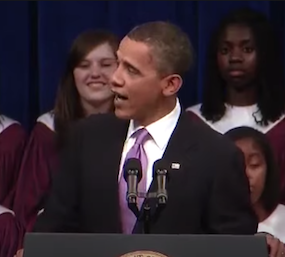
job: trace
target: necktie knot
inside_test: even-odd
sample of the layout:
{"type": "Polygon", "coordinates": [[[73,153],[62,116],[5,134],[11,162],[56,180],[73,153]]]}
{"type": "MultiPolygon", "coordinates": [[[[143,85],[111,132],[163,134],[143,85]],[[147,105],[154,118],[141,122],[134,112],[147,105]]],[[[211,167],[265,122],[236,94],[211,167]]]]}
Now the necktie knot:
{"type": "Polygon", "coordinates": [[[134,133],[134,135],[136,139],[135,144],[140,145],[141,145],[147,140],[149,133],[145,128],[142,128],[140,129],[134,133]]]}

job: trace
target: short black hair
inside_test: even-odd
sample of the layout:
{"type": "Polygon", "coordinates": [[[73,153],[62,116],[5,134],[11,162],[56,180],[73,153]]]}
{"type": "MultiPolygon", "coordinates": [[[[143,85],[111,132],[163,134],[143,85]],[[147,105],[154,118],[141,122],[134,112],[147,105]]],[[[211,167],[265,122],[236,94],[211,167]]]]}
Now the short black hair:
{"type": "Polygon", "coordinates": [[[164,21],[151,21],[153,22],[148,22],[141,25],[137,26],[130,31],[126,36],[131,39],[138,42],[142,42],[146,44],[151,48],[156,59],[158,72],[163,76],[172,74],[173,73],[179,74],[180,76],[184,76],[191,68],[194,62],[194,51],[190,40],[188,36],[181,28],[174,24],[170,22],[164,21]]]}
{"type": "Polygon", "coordinates": [[[262,203],[265,210],[271,213],[275,209],[279,202],[280,198],[280,172],[272,149],[268,139],[266,135],[255,129],[250,127],[239,127],[232,129],[225,133],[225,136],[229,137],[231,140],[235,141],[243,139],[251,139],[258,146],[264,157],[266,162],[267,167],[266,176],[265,186],[260,199],[262,203]]]}
{"type": "Polygon", "coordinates": [[[284,112],[285,103],[284,96],[285,98],[284,76],[283,49],[281,42],[277,38],[267,18],[264,14],[248,8],[242,8],[232,12],[222,20],[216,31],[214,32],[209,44],[206,68],[204,85],[201,110],[202,115],[208,120],[214,122],[220,120],[224,115],[226,110],[225,103],[226,99],[225,90],[225,83],[221,77],[217,62],[218,43],[225,29],[230,25],[244,25],[250,28],[256,41],[257,55],[258,61],[256,79],[258,84],[257,95],[257,104],[262,117],[260,120],[255,119],[256,123],[267,126],[269,122],[273,122],[279,119],[284,112]]]}

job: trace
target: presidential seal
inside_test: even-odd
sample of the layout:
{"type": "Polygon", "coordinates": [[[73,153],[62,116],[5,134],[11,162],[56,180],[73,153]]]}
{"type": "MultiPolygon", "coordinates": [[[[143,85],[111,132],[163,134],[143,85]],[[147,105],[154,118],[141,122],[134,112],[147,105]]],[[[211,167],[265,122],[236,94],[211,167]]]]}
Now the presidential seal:
{"type": "Polygon", "coordinates": [[[167,256],[157,252],[151,251],[134,251],[136,252],[131,252],[123,255],[119,257],[169,257],[167,256]]]}

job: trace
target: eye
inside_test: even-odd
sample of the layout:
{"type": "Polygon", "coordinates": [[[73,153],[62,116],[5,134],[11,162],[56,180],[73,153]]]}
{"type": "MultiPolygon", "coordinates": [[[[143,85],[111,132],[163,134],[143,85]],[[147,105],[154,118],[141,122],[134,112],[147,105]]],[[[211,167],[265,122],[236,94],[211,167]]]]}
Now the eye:
{"type": "Polygon", "coordinates": [[[114,65],[118,65],[118,63],[119,63],[117,59],[113,59],[111,60],[107,60],[103,61],[100,63],[101,67],[110,67],[114,65]]]}
{"type": "Polygon", "coordinates": [[[259,163],[252,163],[251,165],[250,163],[250,168],[253,169],[257,169],[261,166],[260,165],[259,163]]]}
{"type": "Polygon", "coordinates": [[[223,47],[221,48],[220,48],[219,52],[224,55],[228,54],[229,50],[227,47],[223,47]]]}
{"type": "Polygon", "coordinates": [[[254,50],[254,48],[252,47],[244,47],[243,51],[246,53],[252,53],[254,50]]]}
{"type": "Polygon", "coordinates": [[[129,73],[134,74],[138,74],[138,71],[134,68],[130,66],[128,66],[127,69],[129,73]]]}
{"type": "Polygon", "coordinates": [[[102,64],[102,67],[109,67],[113,64],[109,63],[106,63],[102,64]]]}
{"type": "Polygon", "coordinates": [[[88,63],[82,62],[84,63],[81,63],[77,66],[80,68],[88,68],[90,66],[89,63],[88,63]]]}

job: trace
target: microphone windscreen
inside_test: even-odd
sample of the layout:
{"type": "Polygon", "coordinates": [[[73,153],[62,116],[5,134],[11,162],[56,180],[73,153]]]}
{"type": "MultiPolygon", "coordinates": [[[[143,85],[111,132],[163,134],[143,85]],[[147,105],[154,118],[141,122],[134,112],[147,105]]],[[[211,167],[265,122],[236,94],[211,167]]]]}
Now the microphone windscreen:
{"type": "Polygon", "coordinates": [[[158,160],[154,162],[153,167],[153,177],[156,177],[157,173],[156,174],[157,170],[169,170],[170,166],[170,165],[166,160],[162,159],[158,159],[158,160]]]}
{"type": "Polygon", "coordinates": [[[142,178],[142,166],[140,160],[136,158],[129,158],[131,159],[127,159],[125,163],[123,168],[124,174],[124,178],[127,182],[128,176],[129,176],[131,171],[137,171],[137,177],[138,184],[142,178]]]}

